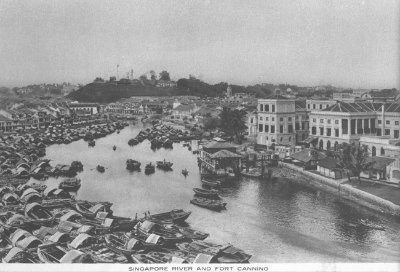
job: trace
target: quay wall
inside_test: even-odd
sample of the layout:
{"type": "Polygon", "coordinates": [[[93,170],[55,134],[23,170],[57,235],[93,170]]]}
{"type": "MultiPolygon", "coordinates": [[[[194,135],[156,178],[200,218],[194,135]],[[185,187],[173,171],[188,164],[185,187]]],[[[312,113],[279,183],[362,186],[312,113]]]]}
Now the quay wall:
{"type": "Polygon", "coordinates": [[[284,167],[295,171],[300,174],[309,178],[305,180],[303,179],[294,179],[295,182],[300,184],[318,188],[335,194],[346,199],[379,212],[389,214],[395,216],[400,216],[400,206],[393,203],[389,201],[364,191],[355,188],[348,184],[341,184],[341,181],[328,178],[308,171],[301,168],[284,162],[280,162],[279,165],[284,167]]]}

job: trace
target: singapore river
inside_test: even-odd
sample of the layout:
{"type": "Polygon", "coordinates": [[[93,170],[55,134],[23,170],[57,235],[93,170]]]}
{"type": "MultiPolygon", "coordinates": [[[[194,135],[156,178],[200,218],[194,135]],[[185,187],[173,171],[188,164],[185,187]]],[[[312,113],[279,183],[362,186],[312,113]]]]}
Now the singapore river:
{"type": "MultiPolygon", "coordinates": [[[[201,186],[196,156],[180,143],[174,143],[172,150],[161,149],[154,151],[150,149],[150,144],[147,140],[137,146],[131,147],[127,144],[128,140],[136,136],[143,127],[140,123],[124,128],[120,134],[115,133],[104,138],[98,139],[94,148],[89,148],[86,142],[82,140],[66,145],[53,145],[47,148],[46,158],[50,159],[53,166],[59,163],[69,164],[75,160],[82,161],[85,170],[77,175],[82,181],[82,186],[75,196],[79,199],[111,201],[115,215],[134,217],[136,212],[140,215],[149,210],[152,214],[178,208],[193,211],[187,222],[193,227],[210,233],[209,241],[221,243],[229,242],[253,255],[250,262],[400,262],[400,220],[377,214],[351,203],[345,202],[330,194],[294,184],[287,180],[279,180],[271,182],[241,178],[227,188],[222,189],[221,195],[227,204],[227,210],[215,212],[198,207],[189,203],[193,196],[192,188],[201,186]],[[167,173],[157,169],[155,173],[146,177],[144,167],[146,163],[164,159],[173,162],[173,171],[167,173]],[[386,227],[385,231],[369,229],[352,224],[366,218],[386,227]],[[125,169],[128,158],[139,160],[142,164],[142,172],[130,172],[125,169]],[[105,173],[98,173],[95,168],[98,164],[103,165],[106,169],[105,173]],[[185,178],[180,172],[186,167],[190,174],[185,178]],[[114,145],[118,146],[116,152],[111,149],[114,145]]],[[[51,179],[44,182],[51,187],[56,187],[63,178],[51,179]]]]}

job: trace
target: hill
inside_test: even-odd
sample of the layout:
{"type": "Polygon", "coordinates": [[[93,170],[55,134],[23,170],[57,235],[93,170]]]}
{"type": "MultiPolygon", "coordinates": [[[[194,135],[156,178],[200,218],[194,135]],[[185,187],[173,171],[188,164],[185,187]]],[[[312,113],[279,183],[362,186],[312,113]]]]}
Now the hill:
{"type": "MultiPolygon", "coordinates": [[[[69,94],[67,98],[81,102],[88,102],[107,103],[114,102],[122,98],[128,98],[134,96],[180,96],[185,95],[189,96],[210,97],[223,97],[229,84],[223,82],[213,85],[194,78],[185,79],[184,78],[177,81],[177,87],[169,88],[158,88],[150,84],[140,85],[105,83],[91,83],[69,94]]],[[[232,85],[233,93],[239,93],[244,92],[253,94],[257,97],[265,97],[271,94],[270,90],[259,85],[250,86],[244,87],[245,86],[232,85]]]]}

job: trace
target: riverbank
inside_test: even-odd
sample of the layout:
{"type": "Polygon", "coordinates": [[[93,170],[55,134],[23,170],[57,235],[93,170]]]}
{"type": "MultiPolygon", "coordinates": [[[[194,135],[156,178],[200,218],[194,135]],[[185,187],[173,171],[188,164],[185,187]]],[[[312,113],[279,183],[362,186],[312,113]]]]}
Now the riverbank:
{"type": "MultiPolygon", "coordinates": [[[[393,195],[390,196],[389,200],[384,198],[387,194],[377,191],[376,195],[374,190],[360,189],[355,185],[347,183],[347,179],[338,180],[334,180],[311,172],[303,169],[297,166],[282,162],[280,162],[278,167],[273,169],[273,177],[280,177],[289,178],[294,182],[333,193],[345,199],[379,212],[395,216],[400,216],[400,206],[392,202],[393,198],[393,195]]],[[[393,188],[389,188],[390,191],[393,188]]]]}

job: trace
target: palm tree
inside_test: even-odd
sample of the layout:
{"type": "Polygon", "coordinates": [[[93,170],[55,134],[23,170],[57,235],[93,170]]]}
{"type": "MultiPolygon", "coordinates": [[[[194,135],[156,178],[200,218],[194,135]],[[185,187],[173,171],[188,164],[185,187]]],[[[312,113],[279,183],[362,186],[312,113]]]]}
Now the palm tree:
{"type": "Polygon", "coordinates": [[[345,169],[350,171],[358,178],[359,184],[361,181],[360,176],[361,172],[366,171],[364,170],[369,170],[374,163],[374,161],[368,161],[369,154],[366,146],[362,146],[359,144],[357,145],[345,145],[342,150],[339,154],[337,159],[338,161],[338,165],[345,169]]]}

